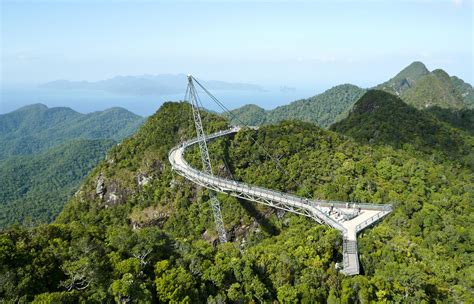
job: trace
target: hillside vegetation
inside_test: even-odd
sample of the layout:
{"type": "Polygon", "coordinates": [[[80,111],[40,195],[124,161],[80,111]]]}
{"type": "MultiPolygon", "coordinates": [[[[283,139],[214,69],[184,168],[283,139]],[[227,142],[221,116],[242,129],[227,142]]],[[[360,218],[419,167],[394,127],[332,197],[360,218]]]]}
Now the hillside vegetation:
{"type": "Polygon", "coordinates": [[[457,93],[453,86],[449,75],[445,71],[438,69],[421,78],[408,90],[404,92],[401,96],[407,103],[418,108],[427,108],[433,106],[438,106],[444,108],[450,108],[459,109],[465,107],[461,95],[457,94],[457,93]]]}
{"type": "MultiPolygon", "coordinates": [[[[468,110],[474,108],[474,90],[471,85],[455,76],[449,76],[445,71],[438,69],[430,72],[423,63],[416,61],[409,65],[388,81],[376,86],[374,89],[385,91],[399,97],[406,103],[420,109],[430,111],[434,108],[440,108],[433,113],[439,118],[443,120],[447,119],[457,127],[464,129],[472,129],[470,122],[472,115],[468,110]]],[[[311,122],[325,128],[346,117],[357,100],[367,91],[351,84],[345,84],[331,88],[323,93],[307,99],[298,100],[286,105],[267,111],[255,105],[246,105],[231,112],[247,125],[257,125],[272,124],[287,120],[297,120],[311,122]]],[[[224,116],[231,120],[235,124],[242,123],[232,115],[224,112],[224,116]]]]}
{"type": "Polygon", "coordinates": [[[2,183],[0,190],[0,229],[16,223],[30,225],[51,221],[58,215],[64,205],[78,188],[81,181],[96,164],[104,157],[107,150],[121,139],[134,133],[142,122],[143,118],[121,108],[114,108],[99,112],[84,114],[76,112],[69,108],[49,108],[41,104],[34,104],[0,116],[0,179],[2,183]]]}
{"type": "Polygon", "coordinates": [[[70,141],[52,148],[33,156],[25,156],[11,157],[7,160],[0,161],[0,179],[2,183],[0,194],[0,228],[15,223],[22,223],[30,225],[52,221],[60,212],[65,204],[76,190],[87,173],[104,157],[106,152],[115,142],[111,140],[83,140],[70,141]]]}
{"type": "MultiPolygon", "coordinates": [[[[332,88],[318,95],[305,99],[295,101],[287,105],[278,107],[270,111],[266,111],[254,105],[248,105],[232,111],[233,114],[240,118],[241,121],[248,125],[274,124],[286,120],[297,120],[314,123],[318,125],[326,128],[335,122],[345,117],[352,106],[363,94],[365,90],[353,85],[347,84],[343,84],[332,88]]],[[[230,119],[231,123],[238,124],[242,123],[233,119],[233,115],[226,114],[225,116],[230,119]]]]}
{"type": "Polygon", "coordinates": [[[268,112],[261,108],[256,105],[249,104],[233,110],[230,112],[233,114],[225,113],[223,114],[226,118],[230,120],[232,124],[239,125],[243,124],[251,126],[256,126],[261,125],[265,123],[267,114],[268,112]],[[237,118],[233,117],[236,116],[237,118]]]}
{"type": "Polygon", "coordinates": [[[464,82],[460,79],[454,76],[450,76],[443,70],[437,69],[430,72],[422,62],[413,62],[394,77],[388,81],[377,86],[376,89],[383,90],[401,97],[403,101],[419,109],[423,109],[435,106],[448,109],[452,109],[471,108],[473,104],[474,92],[472,86],[464,82]]]}
{"type": "Polygon", "coordinates": [[[400,95],[412,87],[418,80],[424,76],[428,75],[430,72],[422,62],[416,61],[406,67],[396,75],[392,78],[385,82],[377,86],[377,88],[386,91],[395,95],[400,95]]]}
{"type": "Polygon", "coordinates": [[[428,113],[434,116],[439,120],[449,124],[450,125],[455,128],[466,131],[472,135],[474,135],[474,109],[463,109],[459,110],[451,109],[445,109],[438,107],[430,107],[423,112],[428,113]]]}
{"type": "Polygon", "coordinates": [[[474,90],[471,84],[465,82],[461,79],[455,76],[451,76],[453,87],[456,93],[462,97],[464,102],[467,106],[468,108],[473,109],[474,109],[474,90]]]}
{"type": "Polygon", "coordinates": [[[134,133],[138,127],[143,123],[143,118],[124,109],[120,108],[113,108],[103,111],[86,114],[79,113],[69,108],[61,107],[49,108],[41,104],[34,104],[9,113],[0,115],[0,145],[4,148],[0,150],[0,160],[10,156],[26,155],[35,153],[72,139],[106,139],[119,140],[134,133]]]}
{"type": "MultiPolygon", "coordinates": [[[[336,271],[335,263],[341,261],[341,237],[336,230],[320,225],[309,219],[220,195],[225,225],[231,242],[215,246],[216,237],[207,191],[173,173],[167,160],[169,149],[183,140],[194,137],[194,125],[184,113],[191,111],[187,103],[165,103],[155,115],[151,116],[137,134],[111,149],[106,160],[101,162],[85,180],[79,192],[71,200],[55,223],[28,230],[19,227],[0,232],[0,297],[8,301],[41,303],[50,302],[124,303],[171,302],[193,303],[252,302],[308,303],[315,302],[341,303],[398,302],[420,303],[443,302],[473,302],[473,243],[471,230],[474,219],[471,204],[474,198],[471,171],[462,166],[453,166],[450,159],[434,161],[424,154],[416,154],[386,145],[363,145],[349,138],[307,123],[293,121],[240,132],[233,137],[222,138],[209,145],[216,173],[270,188],[323,198],[394,204],[394,213],[375,227],[364,232],[359,239],[362,275],[347,277],[336,271]],[[263,152],[260,145],[281,162],[284,172],[263,152]]],[[[209,132],[225,128],[229,122],[213,114],[203,113],[203,122],[209,132]]],[[[196,149],[185,156],[194,164],[200,164],[196,149]]],[[[393,132],[391,128],[380,132],[393,132]]]]}
{"type": "MultiPolygon", "coordinates": [[[[448,159],[465,165],[474,169],[474,138],[466,133],[454,128],[447,124],[443,123],[428,112],[421,111],[405,103],[399,98],[383,91],[375,90],[370,90],[355,104],[350,114],[346,119],[331,126],[331,130],[345,134],[365,144],[389,145],[397,149],[402,149],[415,153],[425,153],[435,160],[442,162],[448,159]]],[[[450,118],[446,118],[448,123],[450,118]]]]}

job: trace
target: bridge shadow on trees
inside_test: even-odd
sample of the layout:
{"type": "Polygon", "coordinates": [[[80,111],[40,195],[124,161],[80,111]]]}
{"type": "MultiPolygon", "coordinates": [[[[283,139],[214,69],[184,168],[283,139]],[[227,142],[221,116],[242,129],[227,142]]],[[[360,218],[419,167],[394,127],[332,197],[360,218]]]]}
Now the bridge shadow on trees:
{"type": "Polygon", "coordinates": [[[237,199],[240,204],[245,210],[249,216],[256,220],[257,223],[259,224],[263,231],[273,236],[278,235],[280,232],[278,228],[270,222],[268,218],[266,218],[264,214],[263,214],[250,202],[246,200],[238,198],[239,199],[237,199]]]}
{"type": "MultiPolygon", "coordinates": [[[[239,203],[245,210],[250,217],[256,220],[257,223],[259,224],[263,231],[273,236],[277,235],[280,233],[279,229],[268,220],[262,212],[261,212],[250,202],[241,198],[237,198],[239,203]]],[[[231,178],[234,179],[232,172],[231,167],[228,161],[229,157],[229,145],[224,145],[223,150],[224,156],[222,157],[223,167],[226,175],[231,178]]]]}

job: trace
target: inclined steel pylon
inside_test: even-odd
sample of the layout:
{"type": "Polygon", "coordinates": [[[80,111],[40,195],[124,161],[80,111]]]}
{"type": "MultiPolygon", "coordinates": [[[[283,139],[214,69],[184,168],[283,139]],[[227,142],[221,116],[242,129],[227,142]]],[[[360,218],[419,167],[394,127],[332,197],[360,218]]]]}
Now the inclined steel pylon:
{"type": "MultiPolygon", "coordinates": [[[[193,83],[193,77],[188,74],[188,85],[186,93],[192,106],[192,112],[199,144],[202,163],[203,163],[203,172],[213,175],[208,149],[206,141],[206,136],[204,132],[199,107],[200,109],[200,101],[195,87],[193,83]]],[[[209,193],[214,220],[220,243],[224,243],[227,242],[227,238],[221,211],[220,204],[215,192],[209,189],[209,193]]]]}

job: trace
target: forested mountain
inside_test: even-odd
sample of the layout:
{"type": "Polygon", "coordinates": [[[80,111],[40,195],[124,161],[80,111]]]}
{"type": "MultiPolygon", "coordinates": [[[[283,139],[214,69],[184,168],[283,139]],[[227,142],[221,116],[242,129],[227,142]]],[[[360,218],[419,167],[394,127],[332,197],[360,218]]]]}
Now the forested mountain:
{"type": "MultiPolygon", "coordinates": [[[[120,302],[246,303],[278,301],[282,303],[313,302],[347,303],[392,302],[425,303],[473,303],[472,278],[473,267],[472,210],[472,171],[463,166],[453,166],[451,159],[438,159],[385,145],[366,145],[313,124],[293,121],[240,132],[233,137],[219,139],[209,145],[214,167],[219,174],[233,174],[234,178],[270,188],[322,198],[394,204],[394,212],[380,224],[364,232],[359,238],[362,275],[346,277],[335,269],[335,263],[341,261],[341,237],[336,230],[320,225],[309,219],[220,195],[224,220],[231,242],[218,246],[207,192],[172,172],[167,157],[169,149],[183,140],[194,137],[194,125],[184,113],[191,111],[187,103],[165,103],[156,114],[150,117],[137,134],[112,148],[106,160],[101,162],[85,180],[79,192],[73,197],[55,223],[31,229],[15,228],[0,232],[0,297],[7,301],[44,303],[55,302],[85,302],[89,303],[120,302]],[[280,171],[274,162],[277,157],[286,173],[280,171]],[[272,155],[272,160],[261,150],[262,146],[272,155]]],[[[209,132],[225,128],[229,122],[213,114],[203,113],[203,122],[209,132]]],[[[189,162],[199,165],[198,151],[190,151],[186,156],[189,162]]],[[[383,128],[380,133],[397,131],[391,128],[383,128]]],[[[379,134],[379,138],[391,138],[390,134],[379,134]]]]}
{"type": "Polygon", "coordinates": [[[0,115],[0,145],[4,148],[0,150],[0,159],[16,155],[26,155],[31,154],[64,142],[71,139],[108,139],[119,140],[132,134],[143,122],[143,118],[124,109],[120,108],[113,108],[102,111],[85,114],[79,113],[69,108],[61,107],[49,108],[42,104],[34,104],[9,113],[0,115]]]}
{"type": "Polygon", "coordinates": [[[440,120],[447,123],[456,128],[466,131],[472,135],[474,135],[474,109],[463,109],[459,110],[451,109],[446,109],[438,107],[431,107],[423,111],[433,115],[440,120]]]}
{"type": "Polygon", "coordinates": [[[424,76],[429,74],[430,72],[422,62],[415,61],[401,71],[391,79],[377,86],[377,88],[391,93],[395,95],[399,95],[403,93],[407,90],[411,88],[418,80],[424,76]]]}
{"type": "Polygon", "coordinates": [[[389,145],[397,149],[402,149],[416,153],[425,153],[436,159],[443,161],[448,158],[454,162],[459,162],[474,169],[474,137],[451,126],[442,122],[428,112],[419,110],[405,103],[399,98],[389,93],[378,90],[370,90],[355,104],[349,116],[345,119],[331,126],[331,130],[345,134],[363,143],[389,145]]]}
{"type": "MultiPolygon", "coordinates": [[[[403,101],[420,109],[427,109],[436,108],[447,109],[446,114],[442,111],[433,111],[445,118],[449,117],[450,121],[464,128],[473,129],[466,125],[466,119],[473,114],[465,109],[474,109],[474,90],[471,85],[455,76],[449,76],[445,71],[438,69],[430,72],[422,62],[414,62],[389,80],[375,87],[376,89],[385,91],[400,97],[403,101]],[[461,117],[461,121],[454,121],[456,116],[461,117]],[[453,115],[449,115],[450,110],[453,115]]],[[[232,123],[238,124],[240,120],[248,125],[272,124],[285,120],[298,120],[312,122],[322,127],[327,128],[332,124],[346,117],[355,102],[364,94],[366,90],[350,84],[345,84],[331,88],[323,93],[307,99],[298,100],[287,105],[278,107],[272,110],[266,111],[254,105],[247,105],[232,111],[239,119],[224,112],[224,116],[230,119],[232,123]]]]}
{"type": "Polygon", "coordinates": [[[267,113],[264,109],[257,106],[258,105],[249,104],[233,110],[232,109],[231,114],[225,112],[223,115],[230,120],[232,124],[239,125],[243,123],[247,125],[254,126],[265,124],[267,113]]]}
{"type": "Polygon", "coordinates": [[[334,87],[320,94],[310,98],[296,101],[289,104],[290,105],[278,107],[269,113],[266,118],[266,123],[276,123],[285,120],[294,119],[308,122],[312,122],[323,127],[328,127],[333,123],[341,119],[347,114],[347,110],[351,108],[354,103],[361,97],[365,90],[350,84],[342,84],[334,87]]]}
{"type": "Polygon", "coordinates": [[[438,69],[419,79],[412,87],[401,94],[402,99],[407,103],[421,109],[436,106],[444,108],[460,109],[466,106],[463,101],[462,97],[456,91],[453,86],[450,76],[444,71],[440,69],[438,69]]]}
{"type": "Polygon", "coordinates": [[[0,179],[2,183],[0,190],[0,229],[14,223],[33,224],[50,221],[60,212],[62,208],[79,186],[81,181],[88,172],[104,157],[106,152],[113,144],[130,135],[142,124],[143,118],[121,108],[112,108],[104,111],[87,114],[78,113],[69,108],[49,108],[41,104],[34,104],[0,116],[0,179]]]}
{"type": "MultiPolygon", "coordinates": [[[[232,111],[233,114],[240,118],[245,124],[250,125],[273,124],[281,121],[294,119],[314,123],[323,127],[328,127],[333,123],[345,117],[348,111],[352,106],[363,94],[365,90],[353,85],[348,84],[344,84],[332,88],[320,94],[307,99],[303,99],[295,101],[287,105],[278,107],[270,111],[266,111],[253,105],[248,105],[232,111]]],[[[224,115],[230,119],[232,123],[239,123],[231,114],[224,115]]]]}
{"type": "Polygon", "coordinates": [[[384,83],[377,86],[376,88],[389,92],[401,97],[407,103],[421,109],[437,106],[442,108],[455,109],[460,109],[466,107],[473,107],[474,92],[471,86],[455,76],[451,77],[443,70],[437,69],[431,72],[420,62],[414,62],[399,73],[395,77],[384,83]]]}
{"type": "Polygon", "coordinates": [[[22,223],[30,225],[52,221],[59,213],[65,204],[76,190],[87,173],[104,157],[106,152],[115,142],[107,139],[91,140],[80,139],[72,140],[34,155],[11,157],[5,160],[0,161],[0,179],[2,183],[0,194],[0,227],[4,227],[13,223],[22,223]]]}
{"type": "Polygon", "coordinates": [[[473,109],[474,109],[474,90],[471,84],[469,84],[465,82],[461,79],[455,76],[451,76],[452,83],[456,94],[461,96],[462,97],[464,102],[468,108],[473,109]]]}

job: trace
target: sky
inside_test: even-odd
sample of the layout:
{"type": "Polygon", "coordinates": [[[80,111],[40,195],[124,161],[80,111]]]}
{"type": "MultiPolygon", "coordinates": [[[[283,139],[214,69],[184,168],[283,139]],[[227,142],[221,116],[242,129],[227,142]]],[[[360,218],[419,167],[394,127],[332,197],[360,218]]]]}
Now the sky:
{"type": "Polygon", "coordinates": [[[351,83],[366,87],[385,81],[413,61],[420,60],[430,69],[440,68],[469,82],[474,83],[473,40],[473,1],[452,0],[384,1],[153,1],[139,0],[135,1],[69,0],[43,1],[1,0],[1,85],[39,83],[60,79],[77,80],[98,80],[120,75],[160,74],[165,73],[191,73],[199,78],[245,82],[266,85],[310,86],[327,87],[342,83],[351,83]]]}

